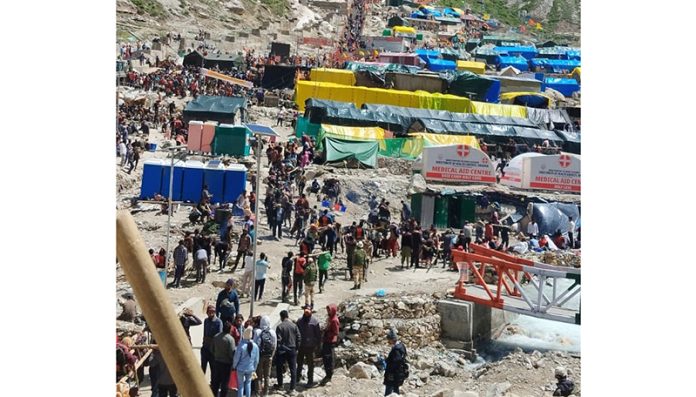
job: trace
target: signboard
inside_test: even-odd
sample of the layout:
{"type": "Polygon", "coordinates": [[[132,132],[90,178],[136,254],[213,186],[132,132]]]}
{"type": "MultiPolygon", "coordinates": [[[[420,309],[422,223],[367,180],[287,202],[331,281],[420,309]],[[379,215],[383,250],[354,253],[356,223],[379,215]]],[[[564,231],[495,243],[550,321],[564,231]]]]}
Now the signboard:
{"type": "Polygon", "coordinates": [[[303,44],[316,47],[329,47],[333,46],[333,40],[325,37],[303,37],[302,40],[303,44]]]}
{"type": "Polygon", "coordinates": [[[559,155],[551,155],[526,158],[523,161],[522,174],[522,188],[539,189],[579,193],[581,190],[581,173],[580,156],[568,153],[562,153],[559,155]]]}
{"type": "Polygon", "coordinates": [[[449,146],[427,147],[423,149],[423,168],[422,173],[426,180],[431,181],[456,182],[483,183],[488,183],[492,184],[496,183],[495,171],[492,163],[489,157],[480,150],[468,145],[447,145],[449,146]]]}

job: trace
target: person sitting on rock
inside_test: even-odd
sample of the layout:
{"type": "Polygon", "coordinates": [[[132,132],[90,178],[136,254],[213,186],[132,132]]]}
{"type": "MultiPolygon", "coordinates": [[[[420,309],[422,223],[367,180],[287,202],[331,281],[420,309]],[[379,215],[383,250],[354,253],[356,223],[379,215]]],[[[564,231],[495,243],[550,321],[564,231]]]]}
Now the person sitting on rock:
{"type": "Polygon", "coordinates": [[[555,369],[555,377],[557,380],[556,386],[556,390],[554,391],[553,396],[561,396],[566,397],[572,394],[574,390],[574,382],[568,378],[567,370],[563,367],[560,366],[555,369]]]}

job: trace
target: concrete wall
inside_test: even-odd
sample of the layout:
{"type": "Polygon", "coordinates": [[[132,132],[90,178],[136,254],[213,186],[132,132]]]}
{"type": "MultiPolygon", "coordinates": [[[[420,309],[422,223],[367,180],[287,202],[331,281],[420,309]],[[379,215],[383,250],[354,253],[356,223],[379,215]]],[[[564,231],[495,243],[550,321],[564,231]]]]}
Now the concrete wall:
{"type": "Polygon", "coordinates": [[[438,302],[438,309],[441,319],[442,337],[444,338],[463,342],[467,345],[476,344],[489,339],[502,327],[513,319],[518,315],[497,309],[467,301],[443,299],[438,302]]]}

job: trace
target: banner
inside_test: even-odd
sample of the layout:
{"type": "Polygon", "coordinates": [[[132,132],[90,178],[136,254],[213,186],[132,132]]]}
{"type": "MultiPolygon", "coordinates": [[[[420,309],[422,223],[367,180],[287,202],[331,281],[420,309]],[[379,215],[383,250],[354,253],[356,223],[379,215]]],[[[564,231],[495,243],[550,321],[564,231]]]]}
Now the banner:
{"type": "Polygon", "coordinates": [[[208,69],[202,68],[201,70],[201,74],[206,77],[213,78],[221,80],[247,88],[253,88],[254,86],[252,82],[247,81],[239,79],[217,72],[208,69]]]}
{"type": "Polygon", "coordinates": [[[559,155],[551,155],[525,158],[523,161],[522,184],[522,188],[551,190],[580,193],[581,189],[581,173],[580,156],[568,153],[563,153],[559,155]]]}
{"type": "Polygon", "coordinates": [[[495,171],[491,161],[485,153],[469,145],[451,145],[449,146],[427,147],[423,148],[423,165],[422,174],[427,181],[459,182],[482,183],[488,183],[492,184],[496,183],[495,171]]]}

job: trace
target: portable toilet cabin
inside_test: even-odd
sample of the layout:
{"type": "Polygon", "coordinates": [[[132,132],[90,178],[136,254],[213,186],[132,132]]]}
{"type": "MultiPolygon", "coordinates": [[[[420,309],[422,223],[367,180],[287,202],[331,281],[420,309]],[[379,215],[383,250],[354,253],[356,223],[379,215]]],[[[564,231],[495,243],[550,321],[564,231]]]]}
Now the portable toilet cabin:
{"type": "Polygon", "coordinates": [[[212,195],[211,202],[214,203],[218,203],[225,202],[223,193],[224,191],[225,173],[225,168],[220,160],[212,160],[205,166],[204,175],[204,184],[208,186],[208,192],[212,195]]]}
{"type": "Polygon", "coordinates": [[[189,121],[188,135],[187,146],[188,150],[192,151],[197,152],[201,151],[201,144],[203,127],[203,123],[200,121],[189,121]]]}
{"type": "Polygon", "coordinates": [[[161,193],[161,189],[163,174],[163,160],[158,159],[144,161],[143,166],[143,175],[142,179],[140,197],[141,200],[153,199],[157,193],[161,193]]]}
{"type": "MultiPolygon", "coordinates": [[[[180,160],[174,162],[173,180],[172,181],[172,201],[181,201],[183,182],[184,166],[184,162],[180,160]]],[[[166,197],[169,197],[170,173],[170,161],[165,160],[164,162],[161,185],[161,194],[166,197]]]]}
{"type": "Polygon", "coordinates": [[[212,153],[212,145],[218,123],[217,121],[207,121],[203,124],[202,131],[200,151],[204,153],[212,153]]]}
{"type": "Polygon", "coordinates": [[[247,169],[244,165],[238,164],[232,164],[225,169],[225,179],[223,201],[227,203],[236,201],[237,198],[242,191],[246,189],[247,169]]]}
{"type": "Polygon", "coordinates": [[[246,126],[240,125],[220,124],[215,131],[215,137],[212,146],[212,152],[217,155],[242,156],[248,156],[250,153],[250,140],[251,132],[246,126]]]}
{"type": "Polygon", "coordinates": [[[196,203],[199,201],[204,181],[204,172],[205,166],[202,162],[190,160],[185,162],[184,168],[182,194],[182,201],[196,203]]]}

